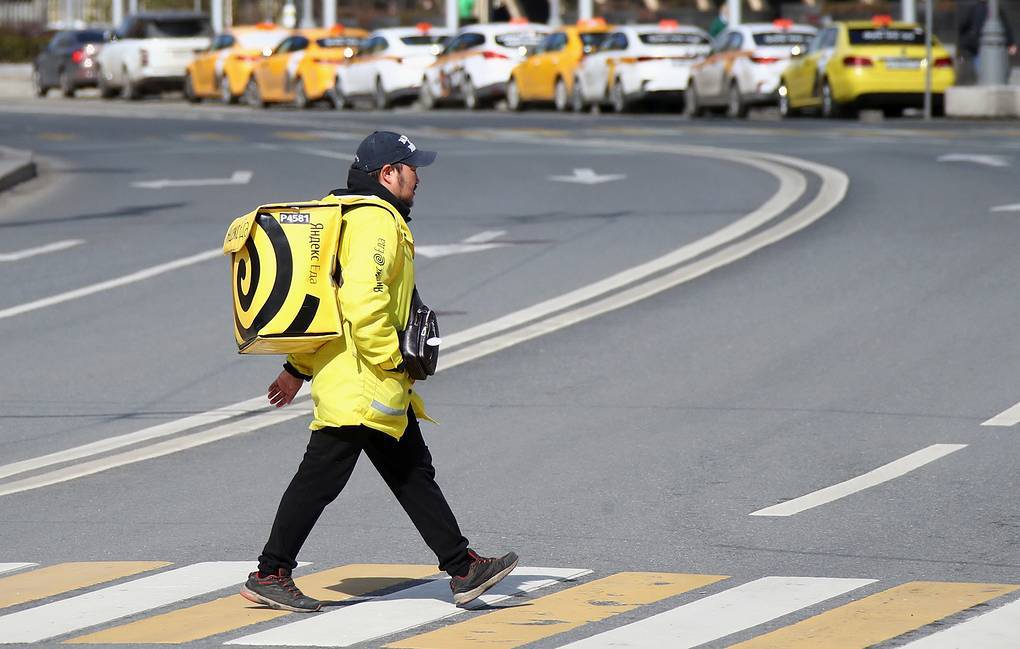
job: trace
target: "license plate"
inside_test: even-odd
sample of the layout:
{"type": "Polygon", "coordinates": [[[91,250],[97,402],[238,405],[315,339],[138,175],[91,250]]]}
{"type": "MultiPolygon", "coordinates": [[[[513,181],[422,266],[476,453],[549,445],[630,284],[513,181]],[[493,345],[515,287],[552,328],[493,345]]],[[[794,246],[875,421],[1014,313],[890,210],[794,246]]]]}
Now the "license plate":
{"type": "Polygon", "coordinates": [[[886,58],[884,61],[887,69],[918,69],[921,65],[921,59],[899,58],[886,58]]]}

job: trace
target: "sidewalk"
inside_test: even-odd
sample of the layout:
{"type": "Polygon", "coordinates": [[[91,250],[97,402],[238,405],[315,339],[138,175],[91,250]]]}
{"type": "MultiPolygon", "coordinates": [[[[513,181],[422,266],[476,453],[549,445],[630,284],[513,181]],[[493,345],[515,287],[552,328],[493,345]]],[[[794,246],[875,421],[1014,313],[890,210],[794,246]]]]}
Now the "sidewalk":
{"type": "Polygon", "coordinates": [[[32,68],[31,64],[22,64],[0,63],[0,97],[13,97],[26,98],[34,96],[31,79],[32,68]]]}
{"type": "Polygon", "coordinates": [[[20,183],[36,177],[36,166],[33,160],[32,152],[0,146],[0,192],[11,188],[20,183]]]}

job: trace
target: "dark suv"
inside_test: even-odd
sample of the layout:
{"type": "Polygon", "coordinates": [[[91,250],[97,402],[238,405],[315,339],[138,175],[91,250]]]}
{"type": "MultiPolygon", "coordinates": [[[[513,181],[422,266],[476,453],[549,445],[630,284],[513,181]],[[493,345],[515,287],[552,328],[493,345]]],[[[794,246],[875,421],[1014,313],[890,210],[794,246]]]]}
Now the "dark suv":
{"type": "Polygon", "coordinates": [[[97,67],[95,58],[105,40],[104,31],[92,29],[61,31],[55,34],[46,49],[36,57],[33,67],[33,84],[36,94],[41,97],[45,96],[51,87],[59,87],[64,97],[73,97],[78,88],[97,85],[97,67]]]}

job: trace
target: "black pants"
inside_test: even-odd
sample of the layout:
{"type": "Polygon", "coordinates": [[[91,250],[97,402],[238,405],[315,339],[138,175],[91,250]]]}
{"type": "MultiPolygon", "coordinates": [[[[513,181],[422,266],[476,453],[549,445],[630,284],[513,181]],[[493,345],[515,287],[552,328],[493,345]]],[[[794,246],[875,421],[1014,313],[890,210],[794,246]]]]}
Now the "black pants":
{"type": "Polygon", "coordinates": [[[297,554],[326,506],[338,497],[350,478],[360,454],[364,451],[398,500],[430,549],[437,555],[440,569],[452,575],[465,575],[470,560],[467,552],[468,544],[440,488],[436,482],[432,459],[413,413],[409,411],[407,428],[399,441],[386,434],[364,426],[349,426],[313,431],[302,462],[283,496],[267,543],[259,559],[259,569],[264,575],[283,567],[292,571],[297,565],[297,554]]]}

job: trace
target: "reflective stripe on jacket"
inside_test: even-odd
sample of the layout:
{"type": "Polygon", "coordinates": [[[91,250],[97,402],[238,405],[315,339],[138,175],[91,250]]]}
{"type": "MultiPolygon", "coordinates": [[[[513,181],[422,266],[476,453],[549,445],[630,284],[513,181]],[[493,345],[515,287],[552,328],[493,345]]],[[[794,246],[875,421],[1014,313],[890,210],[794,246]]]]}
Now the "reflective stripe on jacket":
{"type": "Polygon", "coordinates": [[[323,200],[344,202],[339,261],[343,285],[336,291],[344,324],[344,337],[328,343],[312,354],[291,354],[287,360],[297,371],[312,377],[313,420],[310,429],[362,424],[400,439],[407,424],[407,410],[410,405],[418,418],[429,420],[422,399],[413,391],[411,379],[405,371],[397,369],[402,362],[397,333],[406,326],[414,284],[414,244],[412,235],[403,216],[386,201],[374,196],[329,196],[323,200]]]}

